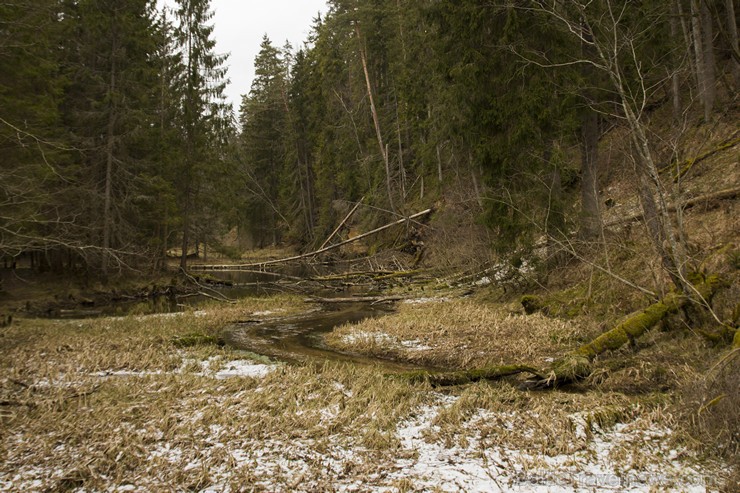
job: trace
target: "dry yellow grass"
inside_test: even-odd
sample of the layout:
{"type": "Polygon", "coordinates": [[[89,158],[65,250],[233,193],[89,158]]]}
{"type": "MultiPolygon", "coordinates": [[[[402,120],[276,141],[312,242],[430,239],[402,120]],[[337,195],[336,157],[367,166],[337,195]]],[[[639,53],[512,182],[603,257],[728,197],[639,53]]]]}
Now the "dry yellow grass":
{"type": "MultiPolygon", "coordinates": [[[[568,475],[587,465],[607,461],[612,472],[652,471],[664,467],[671,482],[682,480],[671,464],[691,465],[670,455],[672,419],[663,396],[628,396],[616,391],[527,393],[503,383],[481,383],[436,393],[423,384],[412,385],[384,375],[384,369],[333,364],[297,366],[277,365],[266,376],[219,379],[203,371],[203,360],[209,361],[213,370],[228,366],[226,362],[247,357],[244,353],[214,346],[174,347],[172,337],[192,333],[214,334],[231,321],[268,310],[284,316],[307,308],[298,298],[280,297],[243,301],[236,305],[208,305],[202,311],[173,316],[128,317],[77,321],[23,320],[3,333],[0,390],[0,445],[0,487],[14,491],[74,490],[99,491],[130,487],[138,490],[251,491],[329,491],[342,488],[364,491],[435,491],[436,471],[469,467],[496,472],[519,471],[505,480],[524,485],[543,471],[568,475]],[[661,430],[649,445],[643,443],[653,430],[661,430]]],[[[541,360],[576,343],[581,325],[531,317],[512,317],[500,309],[462,300],[436,304],[402,305],[398,314],[340,329],[338,334],[375,329],[400,341],[415,340],[433,349],[421,351],[400,345],[397,354],[433,352],[433,360],[470,365],[512,357],[541,360]]],[[[706,461],[703,466],[713,473],[720,468],[706,461]]],[[[678,447],[689,458],[690,449],[678,447]]]]}
{"type": "Polygon", "coordinates": [[[389,316],[337,328],[327,338],[330,344],[338,348],[383,356],[391,356],[433,366],[470,369],[493,365],[522,363],[545,367],[550,358],[556,357],[597,330],[582,320],[568,321],[552,319],[539,315],[526,316],[508,313],[504,306],[482,304],[474,300],[458,299],[417,303],[400,304],[397,312],[389,316]]]}

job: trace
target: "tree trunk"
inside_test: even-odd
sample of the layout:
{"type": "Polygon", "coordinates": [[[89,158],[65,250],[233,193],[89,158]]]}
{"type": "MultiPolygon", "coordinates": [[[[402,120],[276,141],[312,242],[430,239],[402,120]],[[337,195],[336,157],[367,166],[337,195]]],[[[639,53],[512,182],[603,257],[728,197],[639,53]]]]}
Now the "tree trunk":
{"type": "MultiPolygon", "coordinates": [[[[699,96],[704,109],[704,117],[707,122],[710,118],[714,102],[714,60],[711,42],[711,33],[706,33],[707,25],[705,21],[705,6],[699,6],[699,0],[691,0],[690,4],[691,12],[691,20],[693,39],[695,59],[697,70],[699,96]],[[708,39],[711,45],[707,48],[705,45],[708,39]],[[709,65],[708,54],[711,59],[711,68],[709,65]]],[[[708,22],[711,31],[711,16],[708,22]]]]}
{"type": "Polygon", "coordinates": [[[190,184],[188,183],[185,188],[183,214],[183,229],[181,246],[182,250],[181,254],[180,265],[181,269],[187,270],[187,258],[191,225],[191,216],[190,212],[191,206],[191,201],[190,184]]]}
{"type": "Polygon", "coordinates": [[[733,78],[736,90],[740,89],[740,52],[738,46],[738,33],[735,10],[734,4],[735,0],[725,0],[727,13],[726,14],[728,35],[728,41],[730,45],[732,70],[733,78]]]}
{"type": "Polygon", "coordinates": [[[709,122],[716,98],[716,76],[714,48],[714,37],[712,16],[706,0],[701,2],[700,12],[701,18],[703,39],[702,44],[704,60],[706,98],[705,113],[705,120],[709,122]]]}
{"type": "Polygon", "coordinates": [[[115,100],[116,96],[116,71],[117,69],[116,60],[117,45],[115,35],[111,51],[111,69],[108,96],[109,100],[109,111],[107,127],[106,144],[106,160],[103,217],[103,231],[102,252],[101,271],[104,277],[108,274],[110,254],[112,221],[112,179],[113,171],[115,142],[114,135],[117,112],[116,104],[115,100]]]}
{"type": "MultiPolygon", "coordinates": [[[[586,90],[583,95],[589,107],[585,108],[581,118],[581,130],[580,134],[581,140],[581,212],[580,237],[585,240],[592,240],[600,234],[601,228],[601,221],[598,191],[598,152],[599,126],[598,113],[589,106],[595,103],[592,91],[586,90]]],[[[591,27],[584,23],[581,28],[583,37],[581,45],[583,56],[590,60],[596,58],[592,44],[593,38],[591,27]]],[[[584,65],[582,70],[585,80],[595,81],[593,69],[590,65],[584,65]]]]}
{"type": "Polygon", "coordinates": [[[441,144],[437,144],[436,146],[437,166],[438,181],[441,185],[443,181],[443,166],[441,154],[441,144]]]}
{"type": "Polygon", "coordinates": [[[697,90],[700,90],[701,84],[698,71],[699,67],[695,55],[692,30],[693,25],[690,21],[691,14],[689,17],[689,23],[687,24],[682,0],[674,0],[673,7],[677,13],[677,17],[680,25],[684,41],[684,45],[686,49],[686,55],[689,61],[689,69],[693,78],[697,90]]]}
{"type": "MultiPolygon", "coordinates": [[[[674,121],[679,121],[682,113],[682,107],[681,102],[679,69],[681,62],[680,54],[675,50],[673,57],[673,63],[671,79],[671,87],[673,111],[673,117],[674,121]]],[[[676,40],[679,39],[679,19],[680,17],[677,3],[674,1],[671,5],[670,30],[672,39],[676,40]]]]}
{"type": "Polygon", "coordinates": [[[599,136],[598,125],[598,113],[588,108],[582,119],[581,134],[581,196],[582,204],[580,234],[581,239],[590,240],[595,238],[600,234],[601,223],[600,208],[598,190],[598,140],[599,136]]]}
{"type": "Polygon", "coordinates": [[[548,210],[545,228],[547,235],[547,255],[549,262],[553,265],[559,265],[562,258],[560,243],[554,240],[555,238],[562,237],[565,226],[565,218],[563,209],[562,190],[562,185],[560,171],[558,165],[552,162],[552,142],[548,142],[543,155],[545,166],[551,169],[548,210]]]}

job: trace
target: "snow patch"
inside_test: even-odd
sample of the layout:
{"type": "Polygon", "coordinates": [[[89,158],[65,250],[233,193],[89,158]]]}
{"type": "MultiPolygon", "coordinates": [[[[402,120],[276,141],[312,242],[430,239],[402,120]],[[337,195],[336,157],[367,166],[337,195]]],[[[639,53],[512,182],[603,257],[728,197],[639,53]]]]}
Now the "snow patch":
{"type": "Polygon", "coordinates": [[[222,365],[222,369],[218,370],[214,375],[216,379],[223,379],[235,377],[245,377],[260,378],[264,377],[274,369],[275,365],[256,364],[252,361],[246,360],[234,360],[222,365]]]}
{"type": "Polygon", "coordinates": [[[424,297],[420,298],[407,299],[402,302],[408,304],[417,304],[438,303],[447,302],[451,299],[447,297],[424,297]]]}
{"type": "MultiPolygon", "coordinates": [[[[408,478],[413,480],[416,486],[427,490],[479,492],[547,492],[552,493],[606,491],[647,492],[657,489],[671,491],[705,492],[706,484],[700,471],[676,460],[681,453],[665,446],[672,432],[669,428],[646,430],[631,424],[618,424],[608,431],[596,431],[590,441],[586,439],[586,423],[582,416],[573,416],[577,438],[584,443],[584,448],[572,454],[546,455],[534,455],[515,449],[487,446],[478,433],[465,440],[466,446],[430,440],[441,428],[433,424],[435,417],[448,406],[454,404],[456,398],[442,397],[435,404],[421,407],[416,415],[398,426],[397,433],[406,454],[398,454],[410,458],[397,459],[392,477],[396,479],[408,478]],[[621,445],[638,442],[650,450],[652,456],[659,458],[638,471],[625,470],[611,458],[621,445]]],[[[478,424],[495,420],[503,421],[506,428],[515,426],[511,414],[497,414],[480,409],[469,421],[467,429],[475,429],[478,424]]]]}
{"type": "Polygon", "coordinates": [[[424,351],[432,349],[431,347],[423,344],[418,339],[408,340],[399,340],[398,338],[382,332],[376,332],[357,331],[344,335],[340,339],[346,344],[370,344],[388,347],[400,347],[409,351],[424,351]]]}

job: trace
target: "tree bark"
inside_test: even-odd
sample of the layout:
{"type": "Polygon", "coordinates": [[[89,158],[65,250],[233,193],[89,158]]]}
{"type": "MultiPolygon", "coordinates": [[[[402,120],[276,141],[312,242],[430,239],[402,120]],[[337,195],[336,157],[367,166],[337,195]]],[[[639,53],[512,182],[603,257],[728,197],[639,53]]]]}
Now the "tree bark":
{"type": "MultiPolygon", "coordinates": [[[[598,191],[598,152],[599,126],[598,113],[590,106],[595,103],[591,90],[585,90],[583,96],[589,106],[585,108],[581,117],[581,130],[580,134],[581,140],[581,212],[580,237],[585,240],[591,240],[597,237],[601,230],[601,221],[598,191]]],[[[595,59],[596,54],[592,45],[593,37],[591,27],[584,23],[581,27],[583,39],[581,46],[584,57],[589,60],[595,59]]],[[[585,80],[595,83],[595,77],[593,77],[593,68],[587,64],[582,69],[585,80]]]]}
{"type": "Polygon", "coordinates": [[[690,4],[691,14],[691,21],[693,40],[694,52],[698,82],[698,89],[700,98],[704,111],[704,117],[707,121],[711,118],[711,113],[713,108],[715,91],[714,86],[714,62],[711,33],[706,33],[708,27],[711,32],[711,17],[709,18],[708,25],[705,21],[706,15],[706,7],[702,4],[700,7],[700,0],[691,0],[690,4]],[[711,60],[711,66],[709,66],[709,62],[708,55],[711,60]],[[709,47],[705,46],[709,40],[709,47]]]}
{"type": "MultiPolygon", "coordinates": [[[[679,65],[680,67],[680,54],[675,50],[673,57],[673,65],[671,79],[671,87],[673,111],[673,117],[674,121],[680,121],[682,110],[680,88],[679,65]]],[[[671,36],[674,40],[679,39],[679,20],[680,18],[679,9],[676,1],[672,1],[671,6],[670,28],[671,36]]]]}
{"type": "Polygon", "coordinates": [[[582,239],[590,240],[595,238],[599,235],[601,224],[600,206],[598,192],[598,139],[599,135],[598,128],[598,116],[595,111],[588,109],[582,120],[581,135],[581,195],[582,205],[580,235],[582,239]]]}
{"type": "Polygon", "coordinates": [[[191,204],[190,181],[188,176],[188,183],[185,188],[184,196],[183,219],[183,227],[181,247],[182,249],[180,261],[180,265],[181,269],[186,270],[187,268],[187,257],[189,244],[191,224],[191,212],[190,214],[191,204]]]}
{"type": "Polygon", "coordinates": [[[552,151],[553,143],[549,141],[543,155],[545,166],[551,169],[549,197],[548,209],[545,230],[547,234],[547,252],[548,262],[552,265],[559,265],[562,258],[562,250],[558,241],[553,241],[557,238],[562,236],[565,228],[565,218],[563,210],[562,189],[561,175],[558,165],[552,162],[552,151]]]}
{"type": "Polygon", "coordinates": [[[740,52],[738,46],[738,33],[735,10],[734,4],[735,0],[727,0],[725,1],[727,13],[726,14],[728,34],[728,39],[731,51],[732,65],[732,71],[736,91],[740,86],[740,52]]]}
{"type": "Polygon", "coordinates": [[[714,48],[714,38],[712,16],[707,4],[707,0],[703,0],[701,4],[700,10],[703,40],[702,41],[705,76],[706,78],[705,85],[706,94],[705,117],[706,122],[710,120],[716,98],[716,74],[714,48]]]}

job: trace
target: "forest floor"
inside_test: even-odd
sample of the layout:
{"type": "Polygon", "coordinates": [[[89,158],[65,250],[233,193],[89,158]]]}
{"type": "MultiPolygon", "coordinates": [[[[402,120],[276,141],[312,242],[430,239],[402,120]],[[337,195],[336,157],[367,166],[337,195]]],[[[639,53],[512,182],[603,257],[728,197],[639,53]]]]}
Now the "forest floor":
{"type": "MultiPolygon", "coordinates": [[[[569,387],[543,391],[521,390],[521,377],[443,388],[405,381],[384,368],[338,363],[287,365],[215,343],[224,328],[238,320],[266,320],[315,310],[299,295],[242,298],[235,304],[206,302],[180,313],[57,320],[18,317],[0,333],[0,491],[272,491],[444,492],[738,491],[740,438],[737,409],[740,401],[740,358],[725,345],[712,343],[679,314],[625,347],[595,359],[590,377],[569,387]]],[[[384,293],[406,297],[386,316],[340,326],[325,339],[335,349],[431,367],[471,369],[504,364],[525,364],[544,369],[554,360],[609,329],[623,317],[650,304],[669,285],[642,228],[630,178],[616,176],[604,191],[612,206],[605,213],[607,228],[598,246],[577,245],[565,265],[547,270],[531,265],[495,270],[484,243],[472,244],[448,224],[460,224],[460,212],[451,205],[432,219],[425,258],[439,270],[417,284],[405,276],[379,281],[384,293]],[[539,313],[525,314],[517,295],[534,292],[543,299],[539,313]],[[655,291],[652,297],[625,285],[620,277],[655,291]],[[451,274],[453,263],[474,265],[465,275],[451,274]]],[[[721,275],[726,284],[713,303],[717,318],[736,325],[740,314],[740,204],[734,191],[740,189],[737,151],[732,147],[691,164],[684,178],[688,199],[705,198],[686,206],[682,218],[692,244],[692,268],[721,275]]],[[[104,298],[115,293],[107,286],[22,276],[3,282],[13,293],[0,299],[0,314],[21,312],[31,305],[83,304],[97,292],[104,298]]],[[[165,278],[116,286],[115,292],[151,293],[172,282],[165,278]]],[[[706,151],[737,138],[735,124],[717,130],[706,151]]],[[[290,252],[273,250],[267,258],[287,257],[290,252]]],[[[379,266],[365,258],[363,269],[379,266]]],[[[387,265],[399,266],[394,252],[387,265]]]]}
{"type": "MultiPolygon", "coordinates": [[[[2,331],[0,393],[0,488],[4,491],[155,491],[164,489],[198,491],[549,491],[715,491],[732,479],[726,463],[703,450],[683,428],[670,390],[695,377],[695,360],[713,357],[700,340],[686,333],[656,334],[624,353],[621,367],[602,367],[590,381],[572,389],[543,392],[521,391],[512,380],[434,390],[426,383],[410,384],[377,368],[332,363],[294,366],[270,362],[249,353],[211,344],[187,346],[178,343],[195,334],[216,335],[234,319],[282,317],[307,310],[302,298],[284,295],[239,301],[235,306],[209,303],[184,313],[71,320],[21,319],[2,331]],[[673,351],[658,350],[656,338],[669,339],[673,351]]],[[[460,367],[515,361],[546,363],[593,333],[582,320],[565,321],[521,313],[509,304],[493,304],[479,297],[462,299],[441,295],[400,303],[395,314],[338,328],[329,338],[331,343],[400,359],[460,367]]]]}

